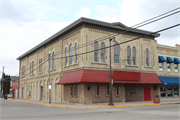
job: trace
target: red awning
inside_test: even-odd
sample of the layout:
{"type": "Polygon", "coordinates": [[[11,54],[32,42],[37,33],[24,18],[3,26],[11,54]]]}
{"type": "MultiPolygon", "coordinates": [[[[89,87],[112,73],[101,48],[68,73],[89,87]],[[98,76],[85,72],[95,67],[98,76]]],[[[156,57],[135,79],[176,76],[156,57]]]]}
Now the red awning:
{"type": "MultiPolygon", "coordinates": [[[[110,76],[109,71],[95,70],[77,70],[79,71],[75,71],[66,73],[65,72],[59,82],[56,84],[65,84],[82,83],[109,83],[110,79],[110,76]]],[[[128,83],[145,84],[162,84],[162,83],[159,79],[156,73],[142,73],[138,72],[124,71],[113,71],[113,83],[128,83]]]]}

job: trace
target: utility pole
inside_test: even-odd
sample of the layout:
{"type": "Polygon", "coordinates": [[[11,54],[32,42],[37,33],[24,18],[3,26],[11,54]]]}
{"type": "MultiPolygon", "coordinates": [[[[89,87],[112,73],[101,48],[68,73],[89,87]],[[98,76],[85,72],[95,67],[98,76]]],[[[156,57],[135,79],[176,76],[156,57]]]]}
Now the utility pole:
{"type": "Polygon", "coordinates": [[[110,48],[110,54],[109,52],[110,56],[109,55],[110,59],[110,91],[109,100],[109,104],[107,105],[114,106],[112,96],[112,82],[113,82],[111,78],[112,78],[111,73],[111,42],[114,38],[115,39],[115,37],[113,38],[109,38],[110,46],[109,50],[110,48]]]}
{"type": "Polygon", "coordinates": [[[51,59],[50,61],[51,57],[50,59],[51,55],[49,53],[49,104],[51,104],[51,86],[50,73],[50,65],[51,59]]]}
{"type": "Polygon", "coordinates": [[[3,76],[4,72],[4,68],[3,66],[2,76],[2,80],[1,78],[2,83],[1,87],[2,85],[1,89],[2,87],[1,94],[2,92],[1,98],[2,100],[3,94],[3,78],[4,80],[3,76]]]}

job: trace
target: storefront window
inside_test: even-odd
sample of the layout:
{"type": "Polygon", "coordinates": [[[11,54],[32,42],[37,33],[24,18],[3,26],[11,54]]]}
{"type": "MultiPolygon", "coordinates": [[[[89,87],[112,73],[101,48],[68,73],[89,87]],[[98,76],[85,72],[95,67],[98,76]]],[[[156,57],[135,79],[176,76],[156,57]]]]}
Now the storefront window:
{"type": "Polygon", "coordinates": [[[178,87],[175,87],[174,90],[174,97],[178,97],[179,95],[179,91],[178,87]]]}
{"type": "Polygon", "coordinates": [[[165,87],[161,87],[160,89],[161,95],[161,97],[166,97],[166,92],[165,87]]]}
{"type": "Polygon", "coordinates": [[[172,97],[172,88],[170,87],[168,87],[167,90],[168,97],[172,97]]]}

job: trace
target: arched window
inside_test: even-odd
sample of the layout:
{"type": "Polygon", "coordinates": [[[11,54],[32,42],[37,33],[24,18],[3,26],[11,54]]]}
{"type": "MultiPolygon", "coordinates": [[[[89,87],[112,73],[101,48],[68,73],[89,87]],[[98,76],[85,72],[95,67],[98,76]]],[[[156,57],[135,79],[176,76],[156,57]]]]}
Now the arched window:
{"type": "Polygon", "coordinates": [[[31,71],[32,67],[31,69],[31,61],[30,64],[30,74],[32,74],[31,71]]]}
{"type": "Polygon", "coordinates": [[[146,49],[146,65],[149,66],[149,51],[150,50],[146,49]]]}
{"type": "Polygon", "coordinates": [[[98,62],[98,42],[95,42],[94,45],[94,62],[98,62]]]}
{"type": "Polygon", "coordinates": [[[105,44],[103,43],[101,43],[101,57],[101,62],[105,62],[105,49],[102,49],[103,48],[105,48],[105,44]]]}
{"type": "Polygon", "coordinates": [[[50,55],[48,55],[50,60],[50,66],[48,61],[48,64],[51,70],[51,53],[48,54],[50,55]]]}
{"type": "Polygon", "coordinates": [[[41,72],[41,59],[39,59],[39,72],[41,72]]]}
{"type": "Polygon", "coordinates": [[[133,65],[136,65],[136,49],[137,48],[133,47],[133,65]]]}
{"type": "Polygon", "coordinates": [[[67,64],[67,48],[65,48],[65,67],[67,64]]]}
{"type": "Polygon", "coordinates": [[[114,46],[114,63],[119,63],[119,53],[120,55],[119,45],[118,44],[114,46]]]}
{"type": "Polygon", "coordinates": [[[73,56],[73,48],[72,43],[69,48],[69,57],[70,55],[69,59],[69,63],[72,64],[73,58],[72,54],[73,56]]]}
{"type": "Polygon", "coordinates": [[[52,55],[52,69],[56,68],[55,67],[55,52],[53,52],[52,55]]]}
{"type": "Polygon", "coordinates": [[[77,48],[78,50],[77,46],[78,47],[76,42],[75,47],[75,62],[77,63],[78,58],[77,53],[77,48]]]}
{"type": "Polygon", "coordinates": [[[127,62],[129,66],[131,64],[130,60],[131,56],[131,50],[129,45],[127,48],[127,62]]]}
{"type": "Polygon", "coordinates": [[[41,59],[41,73],[42,71],[42,57],[41,59]]]}
{"type": "Polygon", "coordinates": [[[32,75],[34,72],[34,61],[32,61],[32,75]]]}

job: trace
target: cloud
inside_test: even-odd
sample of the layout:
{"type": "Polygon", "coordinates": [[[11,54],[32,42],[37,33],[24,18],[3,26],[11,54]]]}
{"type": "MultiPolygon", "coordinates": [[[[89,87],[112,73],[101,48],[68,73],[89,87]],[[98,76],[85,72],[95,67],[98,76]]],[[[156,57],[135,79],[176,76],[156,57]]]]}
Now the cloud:
{"type": "Polygon", "coordinates": [[[86,7],[82,7],[84,8],[81,8],[78,12],[73,15],[78,18],[83,17],[90,17],[91,9],[86,7]]]}
{"type": "Polygon", "coordinates": [[[99,20],[109,22],[116,22],[120,20],[120,16],[118,14],[117,8],[113,7],[115,8],[109,7],[108,6],[104,4],[102,5],[97,5],[95,8],[96,16],[98,17],[95,17],[99,20]]]}
{"type": "Polygon", "coordinates": [[[18,73],[18,64],[19,62],[15,59],[24,53],[40,43],[51,36],[65,27],[71,23],[71,22],[56,22],[36,21],[27,23],[23,22],[21,23],[22,25],[21,26],[11,21],[3,20],[2,21],[2,34],[1,39],[2,37],[1,46],[1,57],[2,55],[1,61],[4,67],[5,66],[9,66],[6,68],[7,72],[5,73],[13,75],[18,73]]]}
{"type": "MultiPolygon", "coordinates": [[[[150,1],[146,1],[132,0],[134,1],[127,0],[123,0],[121,4],[118,4],[119,7],[120,5],[121,16],[121,20],[125,25],[132,26],[138,23],[140,23],[144,21],[159,15],[174,9],[179,7],[178,5],[179,0],[171,0],[173,1],[163,0],[156,1],[154,0],[150,1]]],[[[138,29],[142,29],[155,32],[156,31],[166,28],[179,23],[179,15],[177,14],[163,19],[140,28],[138,29]]],[[[164,44],[174,46],[177,42],[178,44],[178,36],[180,36],[178,32],[180,28],[178,27],[159,33],[162,35],[158,38],[156,38],[159,44],[164,44]]]]}

